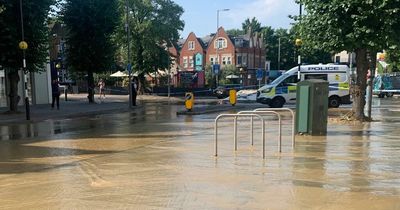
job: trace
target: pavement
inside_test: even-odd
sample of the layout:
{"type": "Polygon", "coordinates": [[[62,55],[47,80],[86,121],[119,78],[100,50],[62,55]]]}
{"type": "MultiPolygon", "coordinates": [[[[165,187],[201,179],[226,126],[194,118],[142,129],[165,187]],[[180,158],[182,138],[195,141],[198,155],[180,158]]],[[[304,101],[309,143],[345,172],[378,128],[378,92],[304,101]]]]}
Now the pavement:
{"type": "MultiPolygon", "coordinates": [[[[87,94],[68,94],[67,102],[63,96],[60,99],[60,108],[59,110],[51,108],[50,104],[32,105],[30,107],[30,120],[26,121],[25,107],[20,105],[18,113],[8,113],[8,108],[0,108],[0,125],[38,122],[51,119],[65,119],[111,113],[120,113],[143,109],[143,105],[155,103],[157,104],[178,105],[182,106],[176,112],[177,115],[200,115],[227,111],[232,110],[250,110],[258,108],[263,108],[268,106],[254,102],[239,100],[235,106],[230,105],[228,100],[224,100],[213,97],[195,97],[195,104],[193,109],[189,111],[185,109],[184,101],[184,97],[169,97],[153,95],[139,95],[137,99],[137,106],[135,106],[129,111],[128,95],[107,95],[105,99],[99,99],[97,95],[95,98],[95,103],[90,104],[87,100],[87,94]]],[[[344,105],[337,109],[329,109],[329,116],[334,117],[342,116],[350,111],[350,105],[344,105]]],[[[288,108],[295,108],[294,105],[287,105],[288,108]]]]}
{"type": "MultiPolygon", "coordinates": [[[[62,94],[60,101],[60,108],[59,110],[51,108],[50,104],[34,105],[30,106],[31,121],[26,121],[25,106],[18,107],[19,113],[7,113],[8,108],[0,108],[0,124],[16,123],[35,122],[51,119],[63,119],[108,113],[129,112],[128,95],[107,95],[105,99],[99,99],[97,95],[95,98],[95,103],[89,104],[87,100],[87,94],[68,94],[67,101],[66,101],[62,94]]],[[[184,97],[167,97],[152,95],[140,95],[137,99],[137,106],[133,107],[133,109],[142,109],[144,104],[155,103],[167,104],[182,105],[182,110],[178,111],[184,113],[184,97]]],[[[196,114],[203,113],[206,106],[204,105],[215,105],[222,101],[215,98],[205,97],[196,98],[194,111],[189,114],[196,114]]],[[[226,110],[227,105],[223,105],[213,111],[217,111],[220,109],[226,110]]]]}

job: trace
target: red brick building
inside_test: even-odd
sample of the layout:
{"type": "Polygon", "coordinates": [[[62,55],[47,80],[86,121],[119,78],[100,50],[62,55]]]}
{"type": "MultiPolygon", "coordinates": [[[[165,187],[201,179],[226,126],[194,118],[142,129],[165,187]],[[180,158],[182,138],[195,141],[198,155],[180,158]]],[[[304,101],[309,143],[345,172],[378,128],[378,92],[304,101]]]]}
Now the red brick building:
{"type": "Polygon", "coordinates": [[[255,85],[257,82],[255,75],[255,71],[258,69],[265,69],[265,63],[266,59],[265,54],[265,50],[263,42],[263,37],[257,33],[248,32],[246,35],[243,35],[234,37],[228,35],[221,26],[218,30],[217,35],[213,37],[213,38],[208,46],[207,53],[207,64],[213,65],[214,64],[221,64],[221,70],[223,71],[224,66],[229,65],[233,65],[237,67],[240,71],[241,81],[243,85],[255,85]]]}
{"type": "Polygon", "coordinates": [[[257,84],[255,73],[257,69],[265,69],[265,63],[266,59],[265,54],[265,50],[263,42],[263,37],[258,33],[249,32],[245,35],[235,36],[237,37],[230,36],[226,33],[223,27],[219,27],[217,33],[200,39],[192,32],[188,35],[187,39],[182,41],[178,48],[179,51],[178,56],[179,56],[176,75],[175,86],[182,86],[183,83],[189,83],[190,75],[198,77],[192,87],[204,87],[205,83],[205,65],[221,64],[221,71],[223,71],[225,66],[232,65],[236,67],[240,72],[240,81],[244,86],[257,84]]]}
{"type": "Polygon", "coordinates": [[[206,44],[200,39],[194,34],[196,33],[191,32],[181,47],[180,54],[179,62],[180,66],[180,70],[178,74],[178,82],[184,85],[194,87],[204,87],[205,75],[204,69],[205,67],[205,57],[206,53],[205,48],[206,44]]]}
{"type": "Polygon", "coordinates": [[[227,34],[223,28],[222,27],[218,29],[217,33],[211,40],[208,46],[207,51],[207,57],[206,55],[207,64],[213,65],[214,64],[219,64],[221,65],[221,69],[226,65],[234,65],[235,63],[235,46],[231,39],[227,34]]]}

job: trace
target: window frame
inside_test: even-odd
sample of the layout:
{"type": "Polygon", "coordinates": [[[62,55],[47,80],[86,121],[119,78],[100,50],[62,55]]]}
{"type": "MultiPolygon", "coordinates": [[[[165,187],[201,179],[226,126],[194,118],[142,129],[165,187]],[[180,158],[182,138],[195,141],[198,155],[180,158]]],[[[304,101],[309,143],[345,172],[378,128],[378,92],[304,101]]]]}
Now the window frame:
{"type": "Polygon", "coordinates": [[[188,50],[195,50],[195,41],[189,41],[188,44],[188,50]]]}
{"type": "Polygon", "coordinates": [[[214,41],[214,48],[217,49],[223,49],[227,48],[227,39],[223,37],[220,37],[214,41]],[[222,43],[220,48],[219,45],[220,47],[220,42],[221,43],[222,43]]]}

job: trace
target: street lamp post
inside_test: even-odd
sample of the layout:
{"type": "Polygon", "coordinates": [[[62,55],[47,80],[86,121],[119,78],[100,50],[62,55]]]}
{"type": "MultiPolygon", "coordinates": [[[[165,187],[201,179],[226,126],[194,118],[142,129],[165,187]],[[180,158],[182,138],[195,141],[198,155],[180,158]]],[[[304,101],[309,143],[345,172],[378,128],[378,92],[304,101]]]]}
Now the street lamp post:
{"type": "MultiPolygon", "coordinates": [[[[295,44],[297,48],[298,52],[298,80],[302,79],[301,78],[301,50],[302,40],[299,38],[295,40],[295,44]]],[[[302,11],[302,5],[303,4],[299,3],[299,22],[301,25],[302,11]]],[[[301,29],[300,32],[301,33],[301,29]]],[[[299,35],[301,36],[301,34],[299,35]]]]}
{"type": "MultiPolygon", "coordinates": [[[[216,49],[216,64],[218,65],[220,64],[219,59],[219,46],[220,48],[219,43],[220,45],[219,40],[219,13],[224,11],[228,11],[231,9],[220,9],[222,10],[217,10],[217,25],[216,40],[217,44],[216,49]]],[[[218,87],[218,83],[219,81],[218,77],[219,71],[216,75],[216,87],[218,87]]]]}
{"type": "Polygon", "coordinates": [[[26,59],[25,52],[28,47],[28,45],[26,41],[25,43],[24,31],[23,12],[22,4],[22,0],[19,1],[20,5],[20,10],[21,28],[21,37],[22,39],[20,43],[19,42],[19,47],[22,51],[23,55],[22,66],[23,79],[22,81],[24,85],[25,93],[25,100],[26,116],[26,120],[30,120],[30,111],[29,102],[28,91],[27,87],[25,71],[26,65],[26,59]]]}

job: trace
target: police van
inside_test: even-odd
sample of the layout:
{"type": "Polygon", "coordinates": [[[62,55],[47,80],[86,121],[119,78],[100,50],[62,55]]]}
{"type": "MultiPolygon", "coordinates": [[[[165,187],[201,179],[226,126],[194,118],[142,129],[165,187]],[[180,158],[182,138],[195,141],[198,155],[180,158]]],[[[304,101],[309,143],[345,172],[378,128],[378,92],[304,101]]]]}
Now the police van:
{"type": "MultiPolygon", "coordinates": [[[[329,101],[328,103],[329,107],[338,107],[342,104],[351,104],[349,88],[350,78],[350,68],[346,65],[320,64],[318,65],[302,65],[300,68],[300,81],[311,79],[322,79],[329,82],[329,101]]],[[[270,83],[257,90],[257,102],[267,104],[271,107],[278,108],[282,107],[285,103],[295,103],[296,98],[297,82],[299,82],[298,77],[298,67],[295,67],[287,71],[270,83]]]]}

